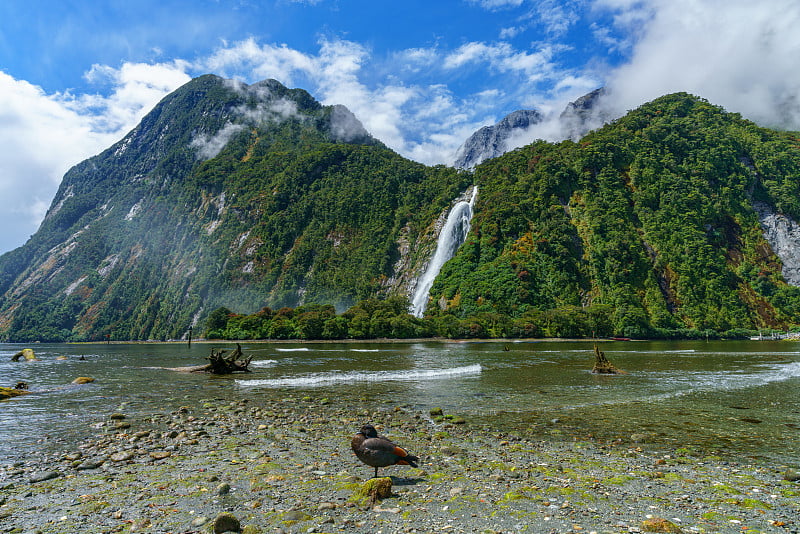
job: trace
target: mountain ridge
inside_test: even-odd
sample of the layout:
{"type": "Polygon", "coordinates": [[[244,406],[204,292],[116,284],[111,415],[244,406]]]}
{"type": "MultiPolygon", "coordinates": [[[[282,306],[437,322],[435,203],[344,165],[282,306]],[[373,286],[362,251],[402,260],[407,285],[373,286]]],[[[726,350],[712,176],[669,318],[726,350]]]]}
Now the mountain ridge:
{"type": "Polygon", "coordinates": [[[358,120],[342,106],[323,106],[303,89],[289,89],[271,79],[250,86],[209,75],[195,79],[168,96],[123,139],[68,171],[39,231],[23,246],[0,257],[0,338],[11,341],[179,338],[222,308],[249,314],[261,309],[332,303],[340,312],[366,298],[407,299],[436,244],[437,223],[471,184],[480,187],[471,232],[432,286],[426,319],[438,335],[588,335],[599,332],[643,336],[690,329],[722,331],[796,324],[800,315],[800,289],[788,283],[754,205],[793,221],[800,220],[800,141],[796,134],[766,130],[691,95],[679,93],[654,100],[576,141],[534,143],[486,161],[467,172],[441,166],[429,167],[403,158],[369,135],[358,120]]]}

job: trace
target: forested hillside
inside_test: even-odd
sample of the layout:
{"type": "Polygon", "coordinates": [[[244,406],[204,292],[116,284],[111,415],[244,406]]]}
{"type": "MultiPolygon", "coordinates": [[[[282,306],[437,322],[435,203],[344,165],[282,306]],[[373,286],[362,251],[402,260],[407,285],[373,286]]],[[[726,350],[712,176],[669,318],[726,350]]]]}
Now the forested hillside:
{"type": "Polygon", "coordinates": [[[509,330],[508,317],[522,318],[534,335],[547,326],[551,335],[570,334],[578,320],[585,335],[588,330],[634,336],[657,335],[669,329],[691,329],[725,331],[738,328],[785,327],[800,321],[800,288],[789,286],[782,276],[780,262],[766,241],[753,202],[761,201],[797,221],[800,216],[800,145],[797,135],[766,130],[691,95],[673,94],[649,103],[575,143],[537,143],[481,164],[475,172],[480,191],[471,235],[454,260],[446,265],[432,290],[434,305],[429,313],[473,317],[488,331],[509,330]],[[560,310],[544,318],[543,310],[560,310]]]}
{"type": "Polygon", "coordinates": [[[433,241],[431,223],[470,182],[472,176],[442,167],[430,168],[403,158],[372,138],[346,108],[322,106],[303,90],[289,90],[273,80],[249,86],[206,75],[196,79],[166,98],[125,138],[101,154],[69,170],[41,228],[25,246],[0,257],[0,335],[7,340],[160,339],[181,337],[220,305],[242,312],[256,311],[265,305],[276,307],[328,302],[343,310],[363,298],[399,291],[422,260],[416,246],[433,241]]]}
{"type": "Polygon", "coordinates": [[[25,246],[0,257],[0,338],[11,341],[167,339],[185,337],[190,327],[211,336],[270,338],[468,337],[745,335],[755,328],[785,328],[800,323],[800,288],[787,283],[780,258],[765,238],[763,213],[800,221],[800,141],[796,134],[766,130],[692,95],[674,94],[653,101],[575,142],[535,143],[483,163],[472,173],[439,166],[429,167],[404,159],[370,136],[351,113],[341,106],[322,106],[304,91],[268,81],[250,86],[204,75],[167,97],[123,140],[68,172],[41,228],[25,246]],[[434,283],[425,319],[410,317],[407,300],[433,251],[437,232],[450,205],[474,183],[479,189],[470,235],[434,283]]]}

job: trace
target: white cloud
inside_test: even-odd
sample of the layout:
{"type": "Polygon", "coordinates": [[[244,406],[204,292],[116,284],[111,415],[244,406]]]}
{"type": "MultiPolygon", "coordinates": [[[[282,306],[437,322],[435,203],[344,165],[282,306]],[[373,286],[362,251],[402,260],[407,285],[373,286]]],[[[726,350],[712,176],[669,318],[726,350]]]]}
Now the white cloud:
{"type": "Polygon", "coordinates": [[[545,0],[538,3],[535,12],[535,18],[539,23],[543,24],[547,33],[553,35],[560,36],[567,32],[579,19],[577,8],[573,1],[553,0],[545,0]]]}
{"type": "Polygon", "coordinates": [[[515,72],[522,73],[533,79],[540,79],[552,72],[554,67],[551,63],[553,48],[547,46],[543,47],[537,52],[531,53],[517,50],[508,43],[504,42],[489,44],[482,42],[471,42],[463,45],[445,57],[443,64],[444,68],[452,70],[463,68],[470,64],[486,63],[490,68],[500,72],[515,72]]]}
{"type": "Polygon", "coordinates": [[[102,80],[114,86],[110,96],[85,95],[77,96],[67,93],[47,94],[39,87],[0,72],[0,151],[4,171],[0,175],[0,225],[4,230],[0,236],[0,251],[6,251],[21,245],[37,229],[64,174],[71,166],[105,149],[131,129],[156,102],[188,77],[179,77],[180,66],[144,65],[125,64],[120,69],[94,68],[90,75],[93,80],[102,80]]]}
{"type": "Polygon", "coordinates": [[[295,85],[299,75],[314,71],[314,61],[313,57],[283,45],[275,45],[271,44],[263,45],[258,44],[255,39],[251,38],[231,45],[225,43],[207,58],[201,58],[195,62],[196,69],[205,72],[211,72],[221,76],[233,78],[246,73],[255,80],[273,78],[289,86],[295,85]]]}
{"type": "Polygon", "coordinates": [[[94,130],[118,133],[122,129],[133,127],[157,102],[167,94],[191,79],[185,72],[189,65],[181,60],[168,64],[159,64],[125,63],[118,69],[96,64],[84,77],[91,82],[111,86],[113,90],[109,96],[85,95],[69,103],[72,108],[83,115],[91,118],[94,130]]]}
{"type": "Polygon", "coordinates": [[[219,154],[219,153],[235,135],[244,129],[244,125],[228,123],[213,135],[200,134],[193,139],[191,145],[197,149],[197,158],[204,161],[213,158],[219,154]]]}
{"type": "Polygon", "coordinates": [[[639,2],[619,0],[600,0],[597,7],[612,9],[618,28],[631,32],[630,27],[639,27],[629,61],[610,74],[609,85],[613,90],[620,112],[669,92],[686,91],[703,97],[731,111],[739,112],[761,124],[800,129],[800,72],[796,67],[800,51],[800,5],[794,0],[771,0],[760,2],[745,0],[651,0],[639,2]]]}
{"type": "MultiPolygon", "coordinates": [[[[230,77],[239,77],[251,80],[273,78],[290,86],[300,79],[305,82],[304,87],[323,103],[329,105],[341,104],[353,112],[369,133],[400,153],[426,163],[440,163],[448,161],[449,156],[470,132],[456,140],[450,138],[454,118],[466,119],[465,103],[457,102],[451,93],[439,84],[425,85],[419,84],[407,85],[393,78],[369,87],[363,79],[368,77],[365,68],[372,60],[371,51],[360,44],[344,40],[321,39],[318,54],[305,54],[284,46],[260,45],[252,38],[242,42],[225,45],[206,60],[199,62],[200,67],[230,77]],[[449,140],[444,146],[441,139],[449,140]]],[[[436,70],[441,68],[443,57],[435,48],[417,48],[393,53],[390,59],[397,72],[414,72],[423,68],[436,70]]],[[[510,47],[504,55],[509,63],[515,58],[510,47]]],[[[475,122],[466,121],[467,129],[477,126],[475,122]]],[[[496,53],[497,61],[502,61],[502,54],[496,53]]],[[[505,69],[516,68],[508,64],[505,69]]]]}
{"type": "Polygon", "coordinates": [[[468,0],[470,3],[479,5],[485,9],[494,10],[509,8],[518,7],[523,4],[524,0],[468,0]]]}

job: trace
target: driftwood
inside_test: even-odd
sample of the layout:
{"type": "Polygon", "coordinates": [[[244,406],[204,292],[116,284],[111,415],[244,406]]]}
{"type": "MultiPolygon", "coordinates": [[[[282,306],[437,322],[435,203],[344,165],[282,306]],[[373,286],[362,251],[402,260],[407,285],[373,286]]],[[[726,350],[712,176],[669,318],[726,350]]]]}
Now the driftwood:
{"type": "Polygon", "coordinates": [[[24,395],[30,393],[27,389],[27,384],[20,382],[14,388],[4,387],[0,386],[0,400],[5,400],[14,397],[24,395]]]}
{"type": "Polygon", "coordinates": [[[211,355],[207,358],[210,363],[204,366],[192,369],[192,372],[206,372],[214,374],[230,374],[236,372],[250,372],[248,367],[253,356],[244,358],[240,344],[237,343],[237,347],[228,355],[225,354],[229,351],[223,349],[221,350],[211,349],[211,355]]]}
{"type": "Polygon", "coordinates": [[[613,365],[610,362],[606,357],[603,351],[602,352],[596,344],[594,345],[595,363],[591,373],[602,374],[625,374],[625,372],[617,368],[613,365]]]}
{"type": "Polygon", "coordinates": [[[33,350],[28,348],[25,348],[18,352],[12,356],[11,360],[15,362],[19,361],[24,358],[24,360],[29,361],[38,361],[33,350]]]}

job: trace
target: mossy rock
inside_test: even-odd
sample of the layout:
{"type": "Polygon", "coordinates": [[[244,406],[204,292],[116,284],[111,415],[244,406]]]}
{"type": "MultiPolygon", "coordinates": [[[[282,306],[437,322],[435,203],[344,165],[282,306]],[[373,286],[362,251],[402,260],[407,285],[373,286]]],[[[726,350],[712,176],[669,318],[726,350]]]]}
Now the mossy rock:
{"type": "Polygon", "coordinates": [[[300,510],[292,510],[284,513],[281,518],[281,521],[290,526],[302,522],[307,521],[312,519],[312,516],[304,511],[300,510]]]}
{"type": "Polygon", "coordinates": [[[651,518],[653,519],[648,519],[642,522],[642,529],[644,532],[678,534],[682,533],[680,527],[668,520],[661,518],[651,518]]]}
{"type": "Polygon", "coordinates": [[[4,387],[0,387],[0,400],[5,400],[14,397],[20,396],[29,393],[28,391],[24,390],[20,390],[13,388],[4,387]]]}
{"type": "Polygon", "coordinates": [[[72,381],[72,384],[77,384],[77,385],[90,383],[94,382],[94,378],[88,377],[79,377],[72,381]]]}
{"type": "Polygon", "coordinates": [[[369,505],[386,498],[390,497],[392,493],[392,479],[389,477],[382,477],[378,478],[373,478],[365,482],[357,488],[349,500],[363,506],[369,505]]]}
{"type": "Polygon", "coordinates": [[[238,519],[231,513],[224,512],[219,514],[211,523],[209,531],[213,534],[222,534],[228,532],[241,532],[241,525],[238,519]]]}

